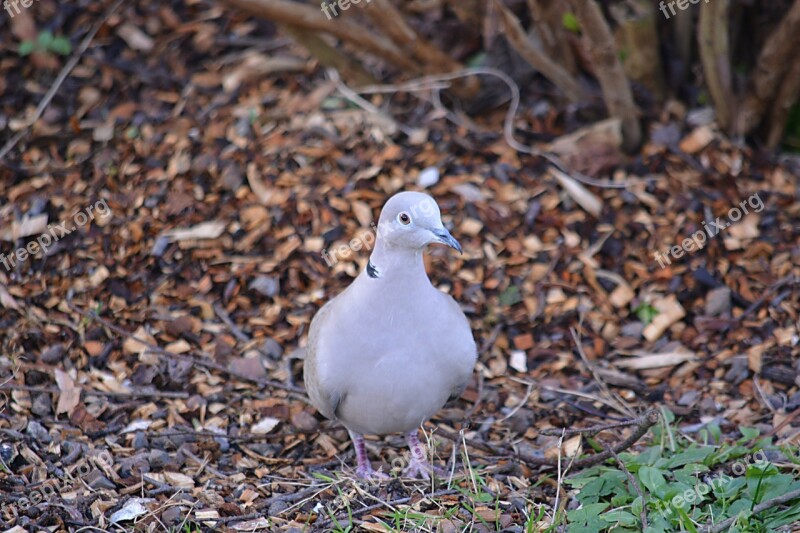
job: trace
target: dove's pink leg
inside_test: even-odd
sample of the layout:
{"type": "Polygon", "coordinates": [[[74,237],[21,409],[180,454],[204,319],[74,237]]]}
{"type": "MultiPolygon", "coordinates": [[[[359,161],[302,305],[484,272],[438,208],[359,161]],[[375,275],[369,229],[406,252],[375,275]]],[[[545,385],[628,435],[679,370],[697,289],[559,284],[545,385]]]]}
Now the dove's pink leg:
{"type": "Polygon", "coordinates": [[[350,436],[353,442],[355,448],[357,463],[356,475],[363,479],[369,479],[378,480],[389,479],[389,476],[380,471],[375,471],[372,467],[368,458],[364,439],[361,434],[349,431],[350,436]]]}
{"type": "Polygon", "coordinates": [[[404,477],[430,479],[431,472],[440,477],[444,477],[444,472],[440,469],[435,467],[428,462],[425,451],[418,438],[417,431],[415,430],[406,436],[407,441],[411,454],[410,464],[404,469],[403,473],[404,477]]]}

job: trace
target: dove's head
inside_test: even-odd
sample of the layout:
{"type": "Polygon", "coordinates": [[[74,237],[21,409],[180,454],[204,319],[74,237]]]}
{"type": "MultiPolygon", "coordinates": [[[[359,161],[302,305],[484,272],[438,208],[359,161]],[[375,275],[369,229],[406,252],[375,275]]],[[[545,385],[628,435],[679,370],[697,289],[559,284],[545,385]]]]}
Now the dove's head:
{"type": "Polygon", "coordinates": [[[381,211],[378,227],[378,237],[386,246],[398,248],[420,249],[431,243],[440,243],[451,247],[461,252],[462,248],[458,242],[443,225],[439,208],[434,199],[427,194],[409,191],[397,193],[388,200],[381,211]]]}

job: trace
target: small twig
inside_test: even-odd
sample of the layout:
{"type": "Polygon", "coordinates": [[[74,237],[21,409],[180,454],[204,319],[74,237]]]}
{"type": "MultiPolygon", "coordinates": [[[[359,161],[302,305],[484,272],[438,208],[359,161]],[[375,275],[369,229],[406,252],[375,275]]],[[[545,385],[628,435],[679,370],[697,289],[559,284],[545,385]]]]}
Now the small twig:
{"type": "Polygon", "coordinates": [[[327,75],[336,86],[337,90],[347,99],[365,111],[381,117],[389,122],[406,135],[410,137],[414,135],[413,129],[403,124],[398,122],[388,115],[363,98],[356,92],[347,86],[341,79],[338,73],[335,69],[327,69],[327,75]]]}
{"type": "Polygon", "coordinates": [[[562,434],[563,431],[566,436],[577,434],[590,433],[595,434],[607,430],[634,425],[638,423],[638,419],[634,419],[622,422],[585,428],[562,429],[556,428],[548,428],[540,430],[539,433],[544,435],[555,436],[562,434]]]}
{"type": "MultiPolygon", "coordinates": [[[[796,499],[800,499],[800,489],[796,489],[756,505],[752,510],[752,514],[757,514],[761,512],[796,499]]],[[[699,529],[704,533],[718,533],[727,530],[739,517],[738,513],[737,515],[729,518],[717,524],[708,524],[699,529]]]]}
{"type": "Polygon", "coordinates": [[[42,115],[61,86],[64,81],[72,70],[79,62],[83,54],[88,48],[92,40],[103,25],[122,3],[122,0],[116,0],[112,5],[95,24],[91,29],[73,55],[64,66],[43,98],[38,105],[34,114],[27,122],[24,128],[11,138],[0,150],[0,162],[11,151],[33,125],[42,115]]]}
{"type": "MultiPolygon", "coordinates": [[[[561,456],[563,444],[563,440],[565,435],[563,430],[559,439],[557,449],[558,449],[557,464],[556,494],[556,495],[553,507],[556,511],[559,507],[559,503],[561,488],[563,480],[561,456]]],[[[551,527],[555,525],[555,521],[558,516],[558,512],[555,512],[551,523],[551,527]]]]}
{"type": "Polygon", "coordinates": [[[234,336],[241,342],[248,342],[252,339],[240,329],[233,321],[229,315],[222,306],[216,303],[212,306],[218,316],[229,328],[234,336]]]}
{"type": "Polygon", "coordinates": [[[723,333],[727,331],[736,325],[742,323],[745,319],[759,308],[770,296],[772,294],[787,284],[796,284],[800,283],[800,279],[793,275],[789,275],[779,280],[772,285],[740,315],[732,320],[730,322],[723,330],[723,333]]]}
{"type": "Polygon", "coordinates": [[[616,407],[619,412],[624,414],[630,416],[631,412],[630,408],[614,396],[606,384],[600,377],[595,369],[593,364],[589,360],[584,351],[579,337],[576,330],[573,328],[569,328],[578,353],[585,365],[607,397],[616,407]]]}
{"type": "Polygon", "coordinates": [[[148,496],[152,496],[157,495],[162,493],[173,492],[180,492],[185,490],[179,487],[174,487],[171,485],[161,482],[146,475],[142,476],[143,481],[156,486],[157,488],[152,490],[148,490],[147,493],[148,496]]]}
{"type": "MultiPolygon", "coordinates": [[[[415,496],[408,496],[387,502],[383,502],[361,508],[360,509],[352,510],[347,514],[343,514],[335,518],[339,521],[345,521],[351,516],[355,517],[385,507],[389,507],[406,504],[412,501],[415,496]]],[[[442,489],[425,496],[430,498],[435,497],[450,495],[458,493],[458,491],[451,489],[442,489]]],[[[333,520],[325,520],[327,521],[315,525],[320,530],[324,530],[324,526],[327,526],[333,520]]]]}
{"type": "Polygon", "coordinates": [[[621,460],[616,452],[612,450],[611,451],[619,466],[623,471],[639,497],[641,498],[642,504],[642,509],[640,514],[640,518],[642,526],[642,531],[646,531],[648,528],[648,522],[646,508],[646,501],[641,487],[636,479],[621,460]]]}
{"type": "MultiPolygon", "coordinates": [[[[796,418],[800,415],[800,406],[792,412],[787,416],[768,433],[767,436],[772,437],[778,434],[784,427],[792,422],[796,418]]],[[[754,441],[758,439],[757,438],[752,440],[754,441]]],[[[751,445],[749,442],[747,446],[751,445]]]]}
{"type": "Polygon", "coordinates": [[[523,399],[506,415],[502,418],[496,421],[498,423],[503,422],[509,419],[525,405],[526,405],[528,401],[533,390],[533,382],[529,382],[526,389],[526,393],[523,399]]]}
{"type": "Polygon", "coordinates": [[[488,338],[486,338],[481,347],[478,353],[479,357],[484,354],[490,349],[491,349],[499,335],[502,330],[503,324],[498,322],[493,328],[488,338]]]}
{"type": "MultiPolygon", "coordinates": [[[[651,409],[627,424],[637,426],[630,436],[611,448],[597,454],[572,461],[570,466],[575,469],[587,468],[603,462],[613,456],[613,453],[618,453],[629,448],[645,435],[650,428],[660,420],[660,415],[656,409],[651,409]]],[[[470,446],[483,451],[497,455],[504,454],[514,456],[530,467],[557,467],[559,463],[557,459],[544,458],[537,455],[533,447],[529,445],[519,446],[516,452],[508,450],[494,444],[467,439],[470,446]]],[[[458,433],[451,432],[445,428],[440,427],[435,434],[457,443],[462,439],[458,433]]]]}
{"type": "Polygon", "coordinates": [[[310,495],[315,495],[328,489],[328,486],[313,485],[293,493],[276,495],[261,501],[256,507],[257,511],[244,515],[216,518],[203,519],[202,522],[210,521],[214,521],[217,525],[249,520],[258,518],[264,516],[263,510],[269,507],[276,502],[292,503],[298,500],[305,498],[310,495]]]}
{"type": "Polygon", "coordinates": [[[265,387],[271,387],[288,391],[293,398],[308,401],[302,393],[302,389],[279,382],[246,375],[228,368],[215,362],[207,355],[198,356],[173,353],[136,336],[101,317],[92,311],[85,311],[67,301],[69,308],[82,316],[93,320],[101,324],[110,330],[126,338],[132,339],[145,346],[153,352],[163,356],[184,361],[224,373],[241,380],[258,384],[265,387]]]}
{"type": "MultiPolygon", "coordinates": [[[[189,398],[189,394],[185,392],[173,391],[155,391],[135,390],[128,392],[121,392],[103,391],[82,389],[83,394],[93,396],[102,397],[135,398],[139,397],[146,398],[168,398],[185,399],[189,398]]],[[[60,394],[62,392],[56,387],[30,386],[11,383],[12,384],[0,384],[0,390],[13,390],[37,393],[41,393],[60,394]]]]}
{"type": "Polygon", "coordinates": [[[474,67],[447,74],[421,77],[402,84],[369,86],[358,89],[358,94],[367,94],[404,91],[411,92],[435,88],[442,89],[441,83],[475,75],[487,75],[496,77],[506,84],[511,93],[511,102],[504,120],[504,139],[510,147],[520,152],[542,158],[558,169],[584,184],[600,188],[613,188],[624,189],[629,187],[634,183],[631,179],[619,183],[606,180],[597,180],[577,171],[569,170],[559,157],[551,153],[545,152],[533,147],[524,145],[517,141],[513,134],[514,128],[513,124],[520,106],[520,91],[513,79],[504,72],[496,69],[484,67],[474,67]]]}

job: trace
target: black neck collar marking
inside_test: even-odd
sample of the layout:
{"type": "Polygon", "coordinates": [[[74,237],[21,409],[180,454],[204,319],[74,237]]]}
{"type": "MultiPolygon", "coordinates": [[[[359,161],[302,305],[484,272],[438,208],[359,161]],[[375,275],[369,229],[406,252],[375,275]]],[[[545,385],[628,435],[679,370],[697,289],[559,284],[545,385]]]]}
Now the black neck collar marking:
{"type": "Polygon", "coordinates": [[[375,279],[379,277],[379,272],[377,268],[372,264],[371,260],[369,260],[366,268],[367,274],[369,277],[375,279]]]}

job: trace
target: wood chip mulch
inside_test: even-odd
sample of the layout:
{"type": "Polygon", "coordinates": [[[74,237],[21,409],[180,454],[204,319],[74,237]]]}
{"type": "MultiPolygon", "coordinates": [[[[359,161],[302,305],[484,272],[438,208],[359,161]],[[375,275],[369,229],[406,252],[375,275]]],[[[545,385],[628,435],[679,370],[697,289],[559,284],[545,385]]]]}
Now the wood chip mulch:
{"type": "MultiPolygon", "coordinates": [[[[481,353],[474,382],[459,401],[440,412],[427,429],[464,435],[462,440],[436,439],[440,464],[455,456],[457,473],[464,475],[463,450],[503,504],[503,523],[520,523],[526,501],[554,504],[555,482],[536,483],[540,470],[515,458],[521,444],[552,458],[560,438],[542,430],[619,422],[653,406],[671,409],[690,432],[713,420],[732,436],[740,425],[758,427],[778,443],[797,445],[800,438],[800,210],[797,162],[774,160],[732,143],[679,106],[650,122],[650,140],[634,158],[603,149],[597,154],[576,149],[563,158],[587,174],[629,186],[569,188],[540,159],[513,151],[502,136],[503,109],[474,118],[485,131],[477,132],[447,122],[429,105],[403,92],[369,98],[388,115],[419,130],[413,139],[344,98],[316,63],[268,24],[234,13],[214,2],[143,2],[122,6],[110,17],[38,122],[0,166],[0,252],[10,255],[62,221],[69,230],[47,249],[0,271],[0,503],[4,528],[72,530],[91,525],[112,529],[112,519],[146,530],[178,527],[187,522],[212,530],[325,529],[344,510],[337,486],[319,480],[350,471],[353,460],[346,431],[321,419],[303,397],[301,349],[312,315],[367,263],[365,247],[329,266],[322,255],[368,232],[386,198],[399,189],[415,188],[422,169],[436,167],[442,176],[428,187],[464,248],[463,256],[435,246],[425,255],[433,283],[454,295],[468,313],[481,353]],[[654,255],[676,246],[744,201],[750,213],[662,269],[654,255]],[[91,205],[93,220],[77,223],[91,205]]],[[[0,114],[14,119],[34,109],[64,63],[48,69],[16,56],[4,42],[0,81],[0,114]]],[[[28,14],[77,42],[105,7],[40,2],[28,14]]],[[[518,129],[558,139],[567,134],[557,108],[534,114],[532,95],[514,122],[518,129]]],[[[424,499],[418,483],[395,481],[373,491],[384,502],[414,505],[424,499]]],[[[351,507],[366,528],[387,510],[357,493],[351,507]]],[[[381,438],[378,464],[389,470],[404,451],[400,437],[381,438]]],[[[424,508],[437,513],[464,496],[441,485],[436,502],[424,508]]],[[[608,446],[633,430],[625,428],[597,437],[608,446]]],[[[564,449],[579,450],[580,435],[565,438],[564,449]]],[[[3,122],[12,133],[22,126],[3,122]]]]}

